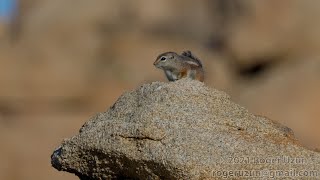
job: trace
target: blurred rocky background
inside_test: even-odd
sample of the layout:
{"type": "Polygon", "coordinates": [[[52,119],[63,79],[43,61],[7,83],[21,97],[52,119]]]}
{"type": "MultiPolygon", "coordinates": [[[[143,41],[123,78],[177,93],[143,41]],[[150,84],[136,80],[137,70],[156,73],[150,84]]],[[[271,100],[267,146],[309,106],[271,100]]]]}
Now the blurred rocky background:
{"type": "Polygon", "coordinates": [[[155,81],[166,81],[163,72],[154,68],[152,64],[157,55],[165,51],[177,51],[190,50],[202,60],[205,68],[207,85],[228,92],[236,102],[248,108],[251,112],[265,116],[292,128],[301,143],[313,149],[320,148],[320,73],[320,5],[320,1],[302,0],[200,0],[195,2],[190,0],[163,1],[149,0],[90,0],[67,1],[59,0],[0,0],[0,160],[0,179],[78,179],[71,174],[59,172],[51,167],[50,156],[53,150],[64,138],[75,134],[84,122],[95,113],[105,111],[124,92],[135,88],[144,83],[155,81]]]}

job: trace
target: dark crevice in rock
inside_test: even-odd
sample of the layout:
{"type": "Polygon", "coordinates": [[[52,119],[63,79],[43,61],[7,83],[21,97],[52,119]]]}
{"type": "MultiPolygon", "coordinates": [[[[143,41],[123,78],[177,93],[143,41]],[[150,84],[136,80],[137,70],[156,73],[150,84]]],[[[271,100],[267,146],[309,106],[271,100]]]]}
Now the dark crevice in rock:
{"type": "Polygon", "coordinates": [[[158,139],[146,136],[132,136],[118,135],[120,137],[128,139],[142,140],[146,140],[157,141],[162,142],[160,141],[164,138],[160,138],[158,139]]]}

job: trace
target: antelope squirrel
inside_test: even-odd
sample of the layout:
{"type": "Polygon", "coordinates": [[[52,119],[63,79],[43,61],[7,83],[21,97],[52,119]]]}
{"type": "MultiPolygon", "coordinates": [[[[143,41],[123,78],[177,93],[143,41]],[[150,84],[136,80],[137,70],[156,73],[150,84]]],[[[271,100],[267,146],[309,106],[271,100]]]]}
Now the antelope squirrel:
{"type": "Polygon", "coordinates": [[[185,51],[180,55],[174,52],[166,52],[159,55],[156,60],[153,64],[158,68],[164,70],[166,76],[169,81],[175,81],[186,77],[203,82],[204,80],[204,72],[201,61],[192,54],[191,51],[185,51]]]}

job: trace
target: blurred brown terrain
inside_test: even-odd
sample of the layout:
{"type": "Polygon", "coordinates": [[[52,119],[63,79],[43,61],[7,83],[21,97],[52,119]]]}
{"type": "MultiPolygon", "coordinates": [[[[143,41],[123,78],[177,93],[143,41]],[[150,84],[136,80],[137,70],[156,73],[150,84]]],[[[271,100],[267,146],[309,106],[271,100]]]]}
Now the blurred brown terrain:
{"type": "Polygon", "coordinates": [[[207,85],[228,92],[234,101],[248,108],[251,112],[268,117],[293,129],[298,139],[309,148],[320,148],[320,93],[320,21],[320,1],[302,0],[201,0],[196,2],[189,0],[164,1],[94,0],[89,1],[81,0],[76,2],[59,0],[24,0],[20,2],[18,17],[10,24],[0,24],[0,144],[0,179],[77,179],[76,176],[57,171],[50,166],[50,156],[54,149],[64,138],[74,135],[85,121],[96,112],[105,111],[124,92],[135,88],[144,83],[155,81],[167,81],[163,73],[152,65],[157,55],[165,51],[177,51],[190,50],[202,60],[205,68],[207,85]]]}

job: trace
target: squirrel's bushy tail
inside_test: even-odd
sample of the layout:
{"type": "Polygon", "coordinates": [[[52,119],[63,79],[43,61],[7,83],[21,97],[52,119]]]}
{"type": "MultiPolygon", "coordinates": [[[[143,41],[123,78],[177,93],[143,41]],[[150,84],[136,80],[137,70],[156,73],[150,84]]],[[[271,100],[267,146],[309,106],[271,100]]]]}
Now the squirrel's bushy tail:
{"type": "Polygon", "coordinates": [[[188,51],[183,51],[181,55],[184,56],[188,57],[196,61],[200,66],[201,67],[202,67],[202,63],[201,63],[200,59],[199,59],[195,56],[194,56],[190,50],[186,50],[188,51]]]}

